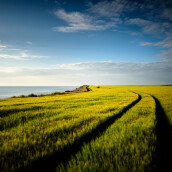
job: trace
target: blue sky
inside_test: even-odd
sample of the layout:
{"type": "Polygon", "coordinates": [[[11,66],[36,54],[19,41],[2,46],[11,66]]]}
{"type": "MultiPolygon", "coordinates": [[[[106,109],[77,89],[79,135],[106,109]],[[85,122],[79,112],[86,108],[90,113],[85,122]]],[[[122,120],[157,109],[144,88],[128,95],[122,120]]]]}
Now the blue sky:
{"type": "Polygon", "coordinates": [[[87,84],[94,85],[110,85],[133,84],[172,84],[172,69],[171,65],[172,53],[172,2],[169,0],[157,0],[153,1],[143,0],[109,0],[95,1],[87,0],[63,0],[0,0],[0,85],[79,85],[87,84]]]}

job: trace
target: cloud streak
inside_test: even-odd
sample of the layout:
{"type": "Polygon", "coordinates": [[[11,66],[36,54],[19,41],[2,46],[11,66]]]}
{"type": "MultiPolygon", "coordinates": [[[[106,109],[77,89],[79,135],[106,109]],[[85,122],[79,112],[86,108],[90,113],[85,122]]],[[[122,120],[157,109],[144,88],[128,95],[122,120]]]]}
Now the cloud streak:
{"type": "Polygon", "coordinates": [[[26,53],[21,53],[17,55],[4,54],[0,54],[0,59],[8,59],[23,60],[27,60],[37,58],[49,58],[49,56],[40,56],[30,55],[26,53]]]}
{"type": "Polygon", "coordinates": [[[42,56],[30,54],[26,53],[30,50],[13,49],[8,49],[7,46],[1,45],[0,44],[0,48],[4,48],[5,52],[6,53],[0,54],[0,59],[7,59],[22,60],[28,60],[38,58],[48,58],[51,56],[42,56]],[[16,54],[13,53],[12,55],[10,51],[14,51],[16,54]]]}
{"type": "Polygon", "coordinates": [[[137,71],[138,72],[158,71],[162,69],[170,69],[171,67],[171,62],[166,61],[152,62],[142,62],[138,63],[130,62],[117,62],[107,61],[104,61],[100,62],[84,62],[68,64],[62,64],[60,67],[64,69],[77,70],[86,70],[93,71],[95,70],[101,72],[105,71],[109,73],[132,73],[137,71]]]}
{"type": "Polygon", "coordinates": [[[0,45],[0,48],[5,48],[8,47],[4,45],[0,45]]]}
{"type": "Polygon", "coordinates": [[[55,31],[68,32],[74,32],[82,30],[104,30],[117,25],[112,25],[108,27],[105,25],[110,22],[110,23],[114,22],[116,24],[122,24],[124,19],[126,22],[126,24],[130,24],[137,25],[141,27],[143,32],[148,33],[163,33],[166,29],[170,27],[170,20],[172,20],[171,15],[172,10],[169,6],[169,2],[166,1],[162,3],[161,0],[152,1],[136,2],[138,1],[133,2],[128,0],[116,0],[110,1],[104,0],[106,1],[101,1],[97,3],[89,3],[89,7],[83,12],[67,12],[63,9],[60,9],[54,12],[54,15],[58,18],[65,21],[69,26],[59,26],[54,28],[55,31]],[[135,11],[141,17],[133,18],[135,11]],[[99,21],[103,22],[101,25],[99,21]],[[167,19],[164,22],[163,19],[167,19]],[[143,15],[141,15],[144,14],[144,18],[143,15]]]}
{"type": "Polygon", "coordinates": [[[109,17],[113,19],[113,18],[117,18],[121,16],[122,13],[127,11],[130,12],[128,11],[132,11],[134,10],[133,5],[131,6],[130,2],[126,0],[115,0],[113,1],[103,1],[93,5],[94,4],[91,4],[89,9],[87,11],[93,14],[95,14],[102,17],[106,17],[110,18],[109,17]]]}
{"type": "Polygon", "coordinates": [[[170,82],[172,78],[171,75],[172,70],[171,68],[172,62],[168,62],[164,61],[160,62],[147,62],[141,63],[121,62],[102,61],[98,62],[84,62],[58,65],[58,67],[40,68],[26,68],[22,67],[4,68],[0,68],[0,79],[6,80],[3,84],[7,84],[8,79],[10,81],[15,77],[22,86],[26,81],[27,85],[29,82],[34,83],[41,83],[45,85],[49,84],[50,85],[59,85],[59,83],[62,85],[68,85],[97,84],[154,84],[171,84],[170,82]]]}
{"type": "Polygon", "coordinates": [[[91,16],[86,14],[83,14],[79,12],[71,12],[67,13],[65,10],[61,9],[54,12],[55,16],[65,21],[68,25],[69,26],[62,26],[54,27],[53,29],[54,31],[65,32],[70,32],[87,31],[91,31],[104,30],[111,27],[115,27],[116,25],[116,23],[112,21],[110,22],[106,22],[98,20],[91,16]]]}
{"type": "Polygon", "coordinates": [[[167,36],[164,40],[157,42],[141,42],[140,45],[143,46],[153,46],[165,48],[164,52],[163,50],[162,53],[158,54],[157,57],[168,61],[172,61],[172,34],[170,35],[169,33],[168,38],[167,36]]]}
{"type": "Polygon", "coordinates": [[[162,23],[153,22],[151,21],[140,18],[134,18],[127,20],[126,23],[127,24],[140,26],[141,27],[143,32],[145,33],[152,34],[160,34],[165,32],[165,29],[163,25],[162,24],[162,23]]]}
{"type": "Polygon", "coordinates": [[[26,44],[32,45],[32,42],[30,41],[26,41],[26,44]]]}

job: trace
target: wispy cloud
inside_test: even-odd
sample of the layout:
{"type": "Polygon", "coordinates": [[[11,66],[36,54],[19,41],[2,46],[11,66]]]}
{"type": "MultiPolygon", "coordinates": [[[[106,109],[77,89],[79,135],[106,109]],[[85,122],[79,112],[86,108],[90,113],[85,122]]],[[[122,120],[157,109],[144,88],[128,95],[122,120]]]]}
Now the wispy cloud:
{"type": "Polygon", "coordinates": [[[26,41],[26,44],[32,45],[32,42],[30,41],[26,41]]]}
{"type": "Polygon", "coordinates": [[[157,46],[165,48],[172,48],[172,36],[170,37],[168,37],[163,40],[158,42],[153,42],[155,43],[151,42],[141,42],[140,45],[143,46],[157,46]]]}
{"type": "Polygon", "coordinates": [[[170,81],[172,69],[171,68],[172,62],[163,61],[157,62],[148,62],[140,63],[122,62],[101,61],[97,62],[83,62],[68,64],[63,64],[57,67],[41,68],[23,68],[25,67],[1,68],[0,71],[0,79],[4,81],[3,85],[14,82],[15,84],[17,79],[17,83],[23,85],[23,83],[29,84],[32,83],[36,84],[53,85],[59,85],[59,83],[62,85],[71,85],[94,84],[171,84],[170,81]],[[15,83],[14,80],[14,75],[15,77],[15,83]]]}
{"type": "Polygon", "coordinates": [[[22,49],[9,49],[7,50],[14,51],[20,51],[22,49]]]}
{"type": "Polygon", "coordinates": [[[131,63],[133,62],[108,62],[104,61],[106,62],[89,62],[69,64],[63,64],[64,69],[69,69],[69,68],[73,71],[78,71],[76,70],[80,69],[79,74],[84,74],[83,76],[91,77],[94,76],[95,82],[92,80],[93,83],[98,84],[126,84],[170,84],[172,68],[171,69],[172,62],[167,61],[153,62],[131,63]],[[102,80],[104,81],[101,83],[101,79],[102,80]]]}
{"type": "Polygon", "coordinates": [[[82,62],[67,64],[62,64],[61,63],[60,68],[64,69],[79,70],[91,69],[95,69],[96,66],[99,68],[98,66],[104,66],[104,68],[110,64],[112,64],[112,61],[103,61],[99,62],[82,62]]]}
{"type": "Polygon", "coordinates": [[[164,51],[160,54],[157,55],[159,58],[164,59],[168,61],[171,61],[172,63],[172,48],[169,49],[164,51]]]}
{"type": "Polygon", "coordinates": [[[68,14],[65,10],[61,9],[54,12],[55,16],[65,21],[68,25],[69,26],[62,26],[54,27],[53,29],[54,31],[65,32],[70,32],[85,31],[89,31],[104,30],[111,27],[115,27],[116,25],[116,23],[111,21],[112,22],[106,22],[98,20],[91,16],[87,14],[85,14],[78,12],[68,12],[68,14]]]}
{"type": "Polygon", "coordinates": [[[167,36],[164,40],[157,42],[141,42],[140,45],[143,46],[153,46],[165,48],[165,50],[163,50],[159,55],[158,53],[157,57],[165,60],[172,61],[172,34],[168,34],[168,38],[167,36]]]}
{"type": "Polygon", "coordinates": [[[29,60],[35,58],[49,58],[49,56],[40,56],[32,55],[25,53],[21,53],[16,55],[6,54],[0,54],[0,58],[7,59],[24,60],[29,60]]]}
{"type": "Polygon", "coordinates": [[[142,2],[136,1],[135,2],[128,0],[115,0],[109,1],[105,0],[97,3],[87,3],[89,4],[87,9],[81,13],[82,12],[68,12],[63,9],[60,9],[54,12],[54,14],[57,18],[61,19],[67,23],[67,26],[63,26],[53,27],[54,31],[67,32],[89,31],[104,30],[116,27],[121,24],[125,25],[126,24],[141,26],[142,32],[152,34],[160,34],[166,32],[171,26],[169,20],[171,20],[171,13],[172,9],[168,7],[170,2],[162,2],[161,0],[151,1],[146,0],[142,2]],[[136,12],[138,14],[138,18],[133,18],[136,12]],[[164,17],[167,20],[163,21],[164,17]],[[122,22],[125,21],[125,23],[122,22]]]}
{"type": "Polygon", "coordinates": [[[19,55],[14,55],[4,54],[0,54],[0,58],[3,59],[10,59],[23,60],[28,60],[26,59],[24,57],[23,58],[21,54],[21,56],[19,55]]]}
{"type": "Polygon", "coordinates": [[[157,54],[157,57],[163,59],[167,61],[171,61],[172,59],[171,51],[172,47],[172,24],[171,20],[172,20],[171,16],[172,8],[171,9],[172,2],[170,1],[163,1],[159,0],[153,1],[148,1],[146,0],[142,7],[140,5],[140,11],[145,15],[142,15],[137,18],[133,18],[129,17],[125,19],[125,23],[128,25],[134,25],[139,26],[143,34],[149,34],[157,38],[162,41],[153,42],[143,41],[139,44],[142,46],[154,46],[159,47],[164,50],[159,54],[157,54]]]}
{"type": "Polygon", "coordinates": [[[100,16],[105,17],[109,17],[113,18],[120,17],[121,14],[126,11],[134,11],[133,6],[131,6],[129,1],[125,0],[116,0],[112,1],[103,1],[93,5],[94,4],[90,4],[90,8],[87,11],[97,15],[100,16]]]}
{"type": "Polygon", "coordinates": [[[103,61],[101,62],[84,62],[68,64],[62,64],[60,67],[64,69],[79,70],[96,71],[94,70],[101,72],[116,73],[132,73],[137,71],[138,72],[158,71],[160,71],[163,67],[163,69],[167,69],[171,68],[171,62],[166,61],[152,62],[117,62],[107,61],[103,61]]]}
{"type": "Polygon", "coordinates": [[[3,48],[3,51],[0,52],[4,52],[2,53],[4,54],[0,53],[0,59],[7,59],[22,60],[29,60],[37,58],[48,58],[51,56],[47,56],[35,55],[31,53],[31,50],[25,50],[14,48],[15,49],[11,48],[7,48],[11,46],[8,46],[0,45],[0,48],[3,48]]]}
{"type": "Polygon", "coordinates": [[[72,12],[68,13],[62,9],[61,9],[59,10],[58,10],[55,12],[54,13],[56,16],[60,18],[69,23],[83,23],[81,22],[86,23],[90,23],[92,19],[93,18],[88,15],[83,14],[79,12],[72,12]]]}
{"type": "Polygon", "coordinates": [[[6,47],[8,46],[1,46],[0,48],[4,48],[4,51],[1,51],[6,53],[1,54],[3,53],[0,54],[0,59],[8,59],[23,60],[28,60],[36,58],[48,58],[51,56],[46,56],[34,55],[30,53],[31,54],[27,53],[30,51],[28,50],[14,49],[10,49],[6,47]],[[13,51],[16,53],[11,53],[11,51],[13,51]]]}
{"type": "Polygon", "coordinates": [[[151,21],[140,18],[131,18],[133,19],[129,19],[125,22],[127,23],[125,24],[136,25],[141,27],[143,32],[145,33],[154,34],[160,34],[165,32],[165,28],[163,27],[162,23],[158,23],[151,21]]]}

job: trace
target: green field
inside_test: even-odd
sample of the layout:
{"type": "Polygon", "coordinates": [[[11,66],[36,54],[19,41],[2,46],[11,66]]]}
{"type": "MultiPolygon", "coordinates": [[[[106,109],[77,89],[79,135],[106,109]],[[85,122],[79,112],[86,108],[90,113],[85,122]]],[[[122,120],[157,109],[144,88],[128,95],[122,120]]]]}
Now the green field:
{"type": "Polygon", "coordinates": [[[90,86],[88,92],[74,93],[58,95],[52,95],[40,97],[11,98],[7,99],[0,99],[0,171],[88,171],[116,171],[120,172],[131,171],[172,171],[171,165],[172,159],[172,141],[172,86],[101,86],[98,88],[95,86],[90,86]]]}

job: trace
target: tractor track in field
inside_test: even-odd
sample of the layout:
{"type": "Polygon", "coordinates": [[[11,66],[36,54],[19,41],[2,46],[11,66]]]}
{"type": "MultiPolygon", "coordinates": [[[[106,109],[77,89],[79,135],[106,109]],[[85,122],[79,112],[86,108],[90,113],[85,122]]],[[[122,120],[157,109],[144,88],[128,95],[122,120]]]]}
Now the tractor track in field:
{"type": "Polygon", "coordinates": [[[156,104],[155,115],[156,113],[156,126],[155,130],[157,138],[156,153],[155,161],[156,167],[155,171],[158,172],[163,172],[161,171],[167,172],[171,172],[172,170],[172,165],[171,167],[172,159],[172,136],[171,127],[167,117],[160,102],[155,96],[151,95],[153,98],[156,104]]]}
{"type": "Polygon", "coordinates": [[[34,172],[39,171],[51,171],[49,172],[55,171],[57,166],[61,164],[62,162],[64,163],[68,162],[71,158],[73,156],[78,152],[80,151],[83,145],[88,143],[95,139],[104,133],[109,126],[111,125],[125,113],[139,102],[142,98],[140,94],[133,92],[134,93],[138,95],[138,98],[130,104],[124,108],[121,112],[110,117],[109,117],[90,132],[87,133],[83,135],[74,142],[73,144],[65,146],[61,151],[58,151],[46,156],[40,158],[32,162],[31,164],[24,168],[22,168],[19,170],[16,171],[30,171],[34,172]]]}

